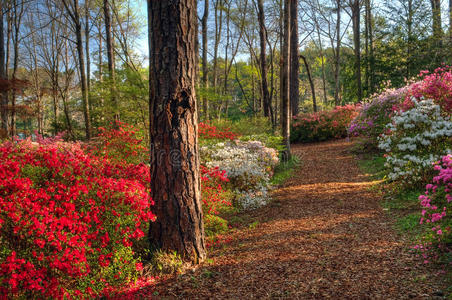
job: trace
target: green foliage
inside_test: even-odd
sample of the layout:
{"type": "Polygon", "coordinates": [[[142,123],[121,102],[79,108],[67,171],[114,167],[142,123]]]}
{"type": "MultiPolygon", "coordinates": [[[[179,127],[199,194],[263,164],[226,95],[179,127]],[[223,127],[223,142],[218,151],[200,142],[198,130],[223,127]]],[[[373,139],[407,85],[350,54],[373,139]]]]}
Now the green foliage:
{"type": "Polygon", "coordinates": [[[152,258],[151,263],[155,274],[159,275],[180,273],[182,271],[183,263],[182,259],[179,254],[175,251],[170,252],[166,252],[162,250],[158,250],[152,253],[152,258]]]}
{"type": "Polygon", "coordinates": [[[295,170],[297,168],[300,166],[300,161],[298,157],[296,156],[292,156],[290,160],[286,161],[279,160],[281,161],[279,165],[275,168],[274,174],[271,180],[271,184],[277,186],[281,185],[286,182],[286,181],[292,177],[295,170]]]}
{"type": "Polygon", "coordinates": [[[218,234],[222,234],[228,231],[228,221],[227,221],[219,216],[211,214],[205,214],[204,217],[204,226],[206,236],[209,237],[214,236],[218,234]]]}

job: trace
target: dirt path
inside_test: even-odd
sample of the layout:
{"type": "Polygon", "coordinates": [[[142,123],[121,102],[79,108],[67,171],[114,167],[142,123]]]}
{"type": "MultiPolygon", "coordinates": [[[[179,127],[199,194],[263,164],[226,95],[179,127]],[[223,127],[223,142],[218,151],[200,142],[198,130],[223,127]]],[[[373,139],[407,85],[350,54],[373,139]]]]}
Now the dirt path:
{"type": "Polygon", "coordinates": [[[293,152],[302,159],[302,166],[285,186],[275,192],[273,204],[252,213],[257,225],[231,233],[232,242],[212,249],[210,255],[212,260],[192,272],[159,284],[157,290],[160,297],[192,299],[204,298],[225,299],[319,299],[329,298],[338,299],[439,299],[439,287],[431,285],[430,275],[418,262],[408,249],[409,244],[394,233],[390,221],[379,206],[377,194],[368,189],[373,184],[357,167],[356,159],[349,153],[350,143],[343,140],[323,143],[293,146],[293,152]]]}

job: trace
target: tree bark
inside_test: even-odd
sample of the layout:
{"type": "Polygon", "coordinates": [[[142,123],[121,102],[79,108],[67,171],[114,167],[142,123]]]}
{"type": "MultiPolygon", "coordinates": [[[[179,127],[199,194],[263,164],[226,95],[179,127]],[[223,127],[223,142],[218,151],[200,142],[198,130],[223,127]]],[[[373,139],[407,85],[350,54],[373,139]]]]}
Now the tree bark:
{"type": "Polygon", "coordinates": [[[110,95],[111,103],[113,106],[114,120],[119,120],[120,116],[118,104],[116,94],[115,71],[115,64],[112,31],[111,16],[110,11],[110,7],[109,0],[104,0],[103,3],[104,14],[104,18],[106,34],[106,46],[107,52],[108,68],[110,83],[110,95]]]}
{"type": "Polygon", "coordinates": [[[350,4],[352,12],[353,34],[354,45],[355,63],[355,75],[357,87],[357,94],[358,102],[362,102],[362,90],[361,67],[361,61],[360,38],[360,0],[354,0],[350,4]]]}
{"type": "MultiPolygon", "coordinates": [[[[7,80],[6,76],[5,55],[5,49],[4,26],[4,1],[0,1],[0,80],[7,80]]],[[[1,107],[1,128],[3,132],[0,135],[7,135],[8,131],[8,113],[7,115],[8,97],[6,91],[2,91],[1,96],[2,96],[1,107]]]]}
{"type": "Polygon", "coordinates": [[[452,49],[452,0],[449,0],[449,41],[451,45],[450,46],[452,49]]]}
{"type": "Polygon", "coordinates": [[[89,103],[86,74],[85,71],[85,60],[83,48],[82,29],[80,17],[80,9],[78,4],[78,0],[74,0],[72,8],[67,2],[67,0],[62,0],[66,10],[72,20],[75,29],[76,39],[76,45],[77,51],[80,76],[83,107],[83,111],[85,124],[85,135],[86,139],[91,139],[91,125],[89,103]]]}
{"type": "Polygon", "coordinates": [[[299,60],[298,37],[298,0],[290,0],[290,29],[291,27],[290,36],[290,66],[290,93],[291,113],[293,116],[298,115],[299,111],[299,60]]]}
{"type": "Polygon", "coordinates": [[[341,4],[341,0],[336,0],[337,7],[336,8],[336,48],[334,65],[335,65],[334,71],[335,89],[335,105],[339,105],[340,99],[340,69],[341,37],[340,29],[341,25],[341,11],[342,7],[341,4]]]}
{"type": "Polygon", "coordinates": [[[264,116],[269,118],[272,122],[271,105],[270,94],[269,94],[267,78],[267,61],[266,53],[267,33],[265,23],[265,13],[263,4],[263,0],[257,0],[258,12],[259,31],[260,43],[260,59],[261,83],[262,96],[263,108],[264,116]]]}
{"type": "MultiPolygon", "coordinates": [[[[204,90],[204,93],[206,93],[208,88],[208,66],[207,49],[208,45],[207,36],[207,23],[209,12],[209,0],[204,0],[204,11],[203,16],[201,21],[202,25],[202,48],[203,46],[202,55],[202,69],[203,73],[202,82],[204,90]]],[[[204,120],[209,120],[209,115],[208,98],[204,95],[202,100],[203,104],[204,120]]]]}
{"type": "Polygon", "coordinates": [[[290,17],[290,0],[284,0],[284,40],[282,52],[282,79],[281,77],[282,85],[282,106],[281,115],[282,129],[283,143],[285,147],[284,155],[284,159],[288,161],[291,157],[290,144],[290,101],[289,97],[290,93],[290,48],[290,34],[291,30],[290,17]]]}
{"type": "Polygon", "coordinates": [[[311,74],[309,65],[305,56],[301,55],[300,56],[303,60],[307,72],[308,78],[310,84],[312,97],[313,99],[313,111],[316,112],[317,112],[317,105],[316,98],[315,87],[313,79],[311,74]]]}
{"type": "Polygon", "coordinates": [[[433,20],[432,25],[433,35],[436,45],[439,46],[441,45],[442,34],[441,17],[441,1],[439,0],[430,0],[432,8],[432,18],[433,20]]]}
{"type": "Polygon", "coordinates": [[[195,0],[182,0],[168,1],[148,0],[148,15],[150,50],[150,70],[149,79],[150,100],[149,104],[150,118],[151,166],[151,195],[155,202],[153,210],[157,217],[156,221],[150,224],[149,236],[153,247],[167,251],[176,251],[186,259],[198,263],[206,257],[206,253],[202,215],[200,184],[195,83],[195,42],[197,31],[193,19],[195,0]]]}

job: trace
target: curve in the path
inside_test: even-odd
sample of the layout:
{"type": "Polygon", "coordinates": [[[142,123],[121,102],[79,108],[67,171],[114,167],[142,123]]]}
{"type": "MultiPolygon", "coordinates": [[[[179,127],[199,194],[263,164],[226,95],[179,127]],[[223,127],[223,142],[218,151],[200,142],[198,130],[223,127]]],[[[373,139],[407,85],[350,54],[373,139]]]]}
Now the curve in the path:
{"type": "Polygon", "coordinates": [[[163,297],[194,299],[200,298],[231,299],[383,299],[430,299],[437,289],[426,280],[429,275],[409,250],[409,245],[393,232],[390,221],[380,207],[378,194],[370,188],[374,183],[358,169],[355,157],[349,153],[350,143],[344,140],[321,143],[292,146],[293,153],[300,157],[302,165],[286,185],[275,192],[273,204],[252,213],[259,222],[256,228],[239,230],[231,235],[233,241],[225,247],[215,248],[211,254],[213,262],[191,273],[163,283],[156,287],[159,293],[163,297]]]}

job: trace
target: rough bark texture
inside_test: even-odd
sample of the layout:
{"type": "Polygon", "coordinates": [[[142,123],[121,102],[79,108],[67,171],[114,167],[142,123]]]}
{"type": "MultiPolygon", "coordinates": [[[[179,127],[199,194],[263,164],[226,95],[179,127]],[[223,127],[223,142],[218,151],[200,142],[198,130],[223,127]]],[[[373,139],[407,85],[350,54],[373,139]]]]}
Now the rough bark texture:
{"type": "Polygon", "coordinates": [[[199,164],[195,86],[195,41],[197,30],[193,23],[195,0],[162,1],[148,0],[149,39],[150,43],[150,108],[151,174],[151,193],[155,203],[153,210],[157,217],[156,221],[151,223],[149,234],[153,247],[165,250],[176,250],[186,259],[195,262],[202,261],[206,255],[202,214],[199,174],[199,164]]]}
{"type": "MultiPolygon", "coordinates": [[[[202,67],[203,74],[202,79],[203,88],[206,89],[208,88],[208,64],[207,49],[208,45],[207,36],[207,23],[209,12],[209,0],[204,0],[204,11],[203,16],[201,21],[202,25],[202,67]]],[[[203,104],[204,119],[207,120],[209,119],[209,113],[208,100],[205,95],[202,100],[203,104]]]]}
{"type": "Polygon", "coordinates": [[[298,0],[290,0],[290,51],[290,94],[291,112],[293,116],[298,115],[299,109],[299,60],[298,37],[298,0]]]}
{"type": "Polygon", "coordinates": [[[267,75],[266,47],[267,39],[267,33],[265,25],[265,13],[263,5],[263,0],[257,0],[258,8],[258,18],[259,26],[260,48],[260,58],[261,80],[262,100],[263,104],[264,116],[267,117],[272,118],[271,109],[271,103],[270,96],[268,88],[267,75]]]}
{"type": "Polygon", "coordinates": [[[284,0],[284,39],[282,55],[282,79],[281,77],[282,85],[282,103],[281,118],[282,128],[283,142],[286,148],[284,154],[284,159],[289,160],[291,155],[290,150],[290,101],[289,97],[290,91],[290,5],[289,0],[284,0]]]}

